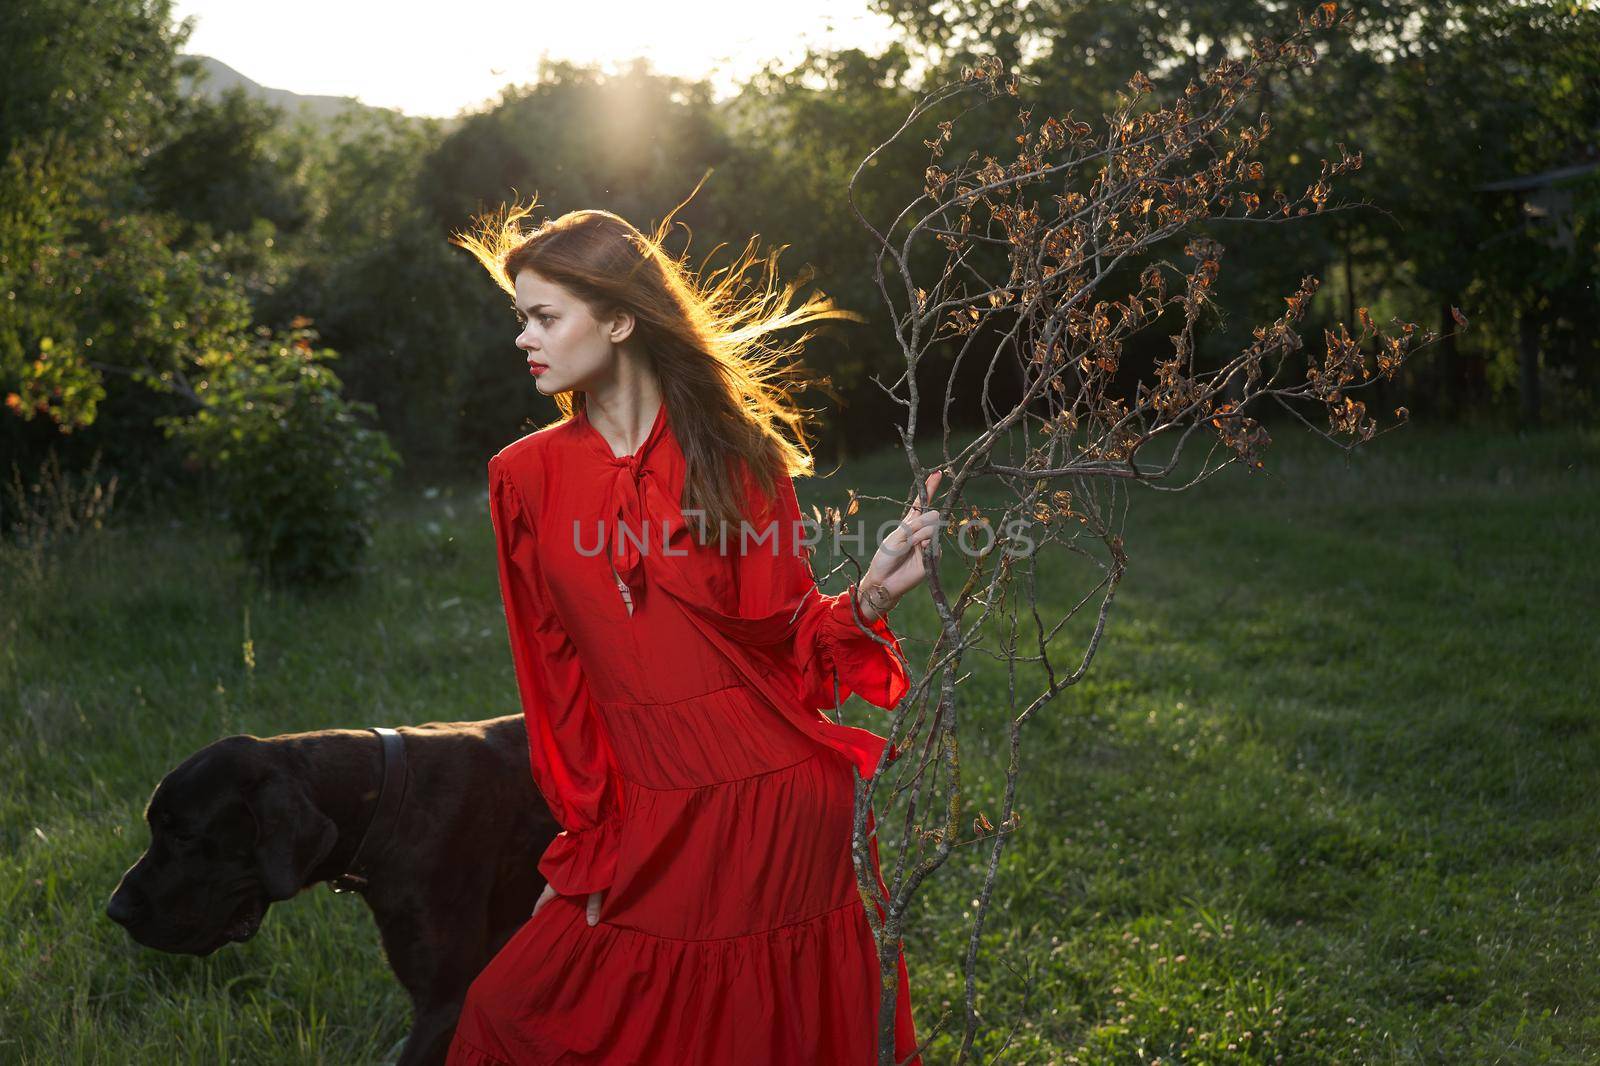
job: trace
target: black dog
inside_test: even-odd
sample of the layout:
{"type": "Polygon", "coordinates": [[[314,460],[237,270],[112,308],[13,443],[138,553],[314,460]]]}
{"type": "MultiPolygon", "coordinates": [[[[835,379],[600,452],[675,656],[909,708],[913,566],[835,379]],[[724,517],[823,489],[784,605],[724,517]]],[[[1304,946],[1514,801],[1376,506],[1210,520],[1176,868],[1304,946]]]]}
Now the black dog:
{"type": "Polygon", "coordinates": [[[228,942],[250,940],[271,903],[291,898],[306,887],[344,875],[359,845],[367,883],[359,888],[375,918],[390,967],[413,1001],[413,1024],[397,1066],[443,1063],[469,983],[528,917],[545,884],[534,864],[559,830],[532,781],[523,717],[512,715],[480,722],[436,723],[397,729],[404,743],[406,779],[392,834],[362,841],[377,809],[386,763],[380,738],[370,731],[337,729],[260,738],[240,734],[216,741],[185,760],[160,782],[145,810],[152,844],[123,877],[106,910],[139,943],[162,951],[206,956],[228,942]]]}

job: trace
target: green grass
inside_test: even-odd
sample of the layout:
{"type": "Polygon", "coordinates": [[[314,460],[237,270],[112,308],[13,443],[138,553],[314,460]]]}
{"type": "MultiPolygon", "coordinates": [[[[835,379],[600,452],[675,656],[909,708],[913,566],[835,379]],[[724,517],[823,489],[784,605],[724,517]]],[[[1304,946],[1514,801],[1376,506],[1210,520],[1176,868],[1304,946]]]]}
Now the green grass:
{"type": "MultiPolygon", "coordinates": [[[[1580,1063],[1600,1060],[1600,826],[1599,434],[1562,431],[1526,437],[1408,428],[1352,461],[1302,438],[1274,445],[1265,476],[1234,471],[1182,495],[1137,495],[1127,531],[1131,564],[1092,674],[1028,725],[1020,798],[1025,825],[1007,849],[984,943],[981,1050],[992,1056],[1016,1021],[1007,1062],[1580,1063]]],[[[428,497],[412,491],[387,511],[368,580],[356,591],[321,597],[267,596],[245,580],[218,530],[189,524],[114,529],[62,556],[47,584],[7,589],[0,626],[0,1061],[55,1063],[375,1063],[405,1034],[408,1004],[389,976],[363,905],[320,889],[274,907],[256,940],[197,961],[134,946],[102,913],[106,896],[146,843],[139,811],[160,776],[195,749],[224,734],[488,717],[516,710],[482,490],[477,478],[428,497]]],[[[925,891],[906,942],[920,1030],[961,1004],[966,921],[987,853],[965,845],[925,891]]],[[[978,657],[966,663],[964,771],[973,808],[996,812],[1006,751],[1004,674],[978,657]]],[[[833,503],[845,484],[899,496],[894,454],[870,455],[802,497],[833,503]]],[[[1081,569],[1052,565],[1043,595],[1057,609],[1081,591],[1081,569]]],[[[915,653],[932,611],[910,602],[896,612],[896,627],[915,653]]],[[[899,818],[880,810],[887,867],[899,818]]],[[[1078,648],[1064,636],[1053,650],[1066,663],[1078,648]]],[[[947,1041],[927,1061],[949,1061],[947,1041]]]]}

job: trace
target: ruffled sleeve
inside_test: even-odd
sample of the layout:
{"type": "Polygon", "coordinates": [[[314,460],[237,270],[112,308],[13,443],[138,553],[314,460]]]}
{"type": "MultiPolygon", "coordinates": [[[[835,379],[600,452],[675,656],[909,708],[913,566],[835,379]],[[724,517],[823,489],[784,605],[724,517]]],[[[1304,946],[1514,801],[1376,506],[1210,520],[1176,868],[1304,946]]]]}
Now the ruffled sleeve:
{"type": "Polygon", "coordinates": [[[794,483],[787,474],[776,477],[776,501],[764,499],[748,471],[746,475],[747,517],[753,529],[738,555],[737,578],[741,616],[764,616],[785,607],[802,611],[792,647],[793,661],[800,677],[803,699],[809,709],[833,709],[854,693],[875,706],[891,710],[910,687],[901,646],[884,617],[869,623],[858,612],[852,590],[830,595],[819,591],[810,564],[794,483]]]}
{"type": "Polygon", "coordinates": [[[573,645],[555,611],[537,560],[535,532],[517,487],[497,456],[488,463],[490,511],[496,540],[500,582],[514,667],[525,719],[533,780],[562,830],[538,861],[538,870],[556,891],[565,895],[584,894],[609,887],[615,874],[622,812],[622,795],[613,757],[573,645]]]}

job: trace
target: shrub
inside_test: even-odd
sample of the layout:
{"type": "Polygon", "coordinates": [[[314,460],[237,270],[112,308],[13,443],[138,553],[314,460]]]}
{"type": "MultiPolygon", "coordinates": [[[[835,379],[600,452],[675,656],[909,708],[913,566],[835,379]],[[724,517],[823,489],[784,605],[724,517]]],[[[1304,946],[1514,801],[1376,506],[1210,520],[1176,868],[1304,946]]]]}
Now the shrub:
{"type": "Polygon", "coordinates": [[[363,424],[375,414],[372,405],[345,400],[340,379],[328,365],[338,353],[313,347],[314,333],[298,318],[289,332],[278,336],[263,327],[241,352],[208,352],[198,360],[203,376],[193,387],[202,405],[193,415],[161,418],[164,430],[186,446],[190,460],[212,469],[224,501],[226,522],[240,536],[246,561],[265,579],[278,585],[314,585],[347,579],[356,573],[370,541],[374,509],[400,459],[384,434],[363,424]]]}

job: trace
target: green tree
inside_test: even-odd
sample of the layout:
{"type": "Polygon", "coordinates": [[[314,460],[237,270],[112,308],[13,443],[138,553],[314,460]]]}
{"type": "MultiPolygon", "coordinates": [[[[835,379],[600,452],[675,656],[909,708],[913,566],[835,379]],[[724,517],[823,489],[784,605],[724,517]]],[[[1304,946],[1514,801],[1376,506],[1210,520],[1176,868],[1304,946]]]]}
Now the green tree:
{"type": "Polygon", "coordinates": [[[453,255],[444,231],[426,212],[419,196],[418,175],[441,139],[440,123],[374,110],[348,112],[329,124],[298,123],[278,129],[276,138],[305,148],[299,167],[306,218],[303,226],[280,241],[285,276],[257,301],[258,319],[282,329],[299,317],[314,320],[322,341],[340,353],[344,388],[351,398],[374,406],[381,426],[415,467],[448,468],[458,460],[464,378],[473,332],[482,324],[480,288],[453,255]]]}
{"type": "Polygon", "coordinates": [[[283,119],[282,111],[253,99],[237,86],[215,101],[199,95],[186,100],[172,112],[176,134],[144,160],[136,178],[148,209],[171,213],[215,233],[249,232],[260,219],[269,222],[275,231],[295,231],[306,223],[306,187],[296,174],[300,160],[284,150],[286,143],[275,135],[283,119]]]}
{"type": "Polygon", "coordinates": [[[111,165],[138,159],[162,138],[166,122],[179,100],[178,79],[186,65],[178,55],[192,28],[188,22],[172,24],[170,0],[28,0],[6,6],[4,33],[0,33],[0,154],[7,154],[17,145],[53,136],[75,145],[77,166],[111,165]]]}

